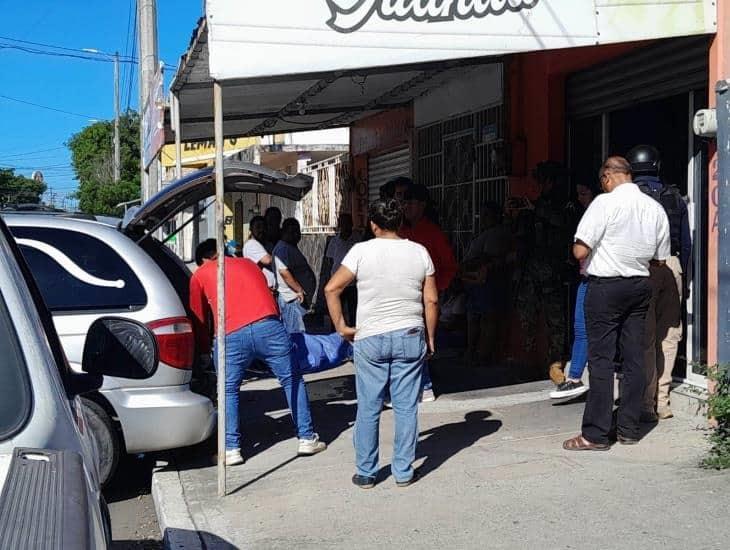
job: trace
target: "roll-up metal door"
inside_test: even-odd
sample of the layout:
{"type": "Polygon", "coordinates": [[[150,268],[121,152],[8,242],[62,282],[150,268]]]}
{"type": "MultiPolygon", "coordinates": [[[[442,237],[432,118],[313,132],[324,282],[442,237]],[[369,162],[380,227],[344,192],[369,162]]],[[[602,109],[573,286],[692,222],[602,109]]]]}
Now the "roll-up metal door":
{"type": "Polygon", "coordinates": [[[671,96],[706,87],[709,76],[709,37],[670,38],[601,65],[577,73],[567,79],[567,114],[570,119],[582,118],[626,107],[630,105],[671,96]]]}
{"type": "Polygon", "coordinates": [[[411,159],[409,147],[404,148],[382,155],[370,157],[368,164],[368,179],[369,201],[371,202],[379,197],[379,188],[393,178],[400,176],[411,177],[411,159]]]}

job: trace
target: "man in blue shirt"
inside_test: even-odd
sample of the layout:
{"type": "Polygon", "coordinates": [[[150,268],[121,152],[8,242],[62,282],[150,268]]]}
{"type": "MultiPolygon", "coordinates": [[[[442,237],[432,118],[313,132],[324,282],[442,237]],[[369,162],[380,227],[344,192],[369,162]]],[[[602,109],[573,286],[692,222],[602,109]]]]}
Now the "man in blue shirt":
{"type": "Polygon", "coordinates": [[[652,298],[647,316],[646,347],[647,386],[641,419],[649,422],[672,417],[669,398],[673,370],[683,332],[682,319],[683,296],[688,285],[692,247],[687,205],[676,187],[664,184],[659,177],[661,163],[658,149],[647,145],[639,145],[631,150],[627,156],[634,174],[634,181],[642,191],[656,200],[663,206],[669,220],[671,243],[671,256],[664,265],[652,265],[650,269],[650,283],[652,287],[652,298]]]}
{"type": "Polygon", "coordinates": [[[304,326],[303,317],[312,302],[317,287],[315,274],[302,253],[297,246],[301,239],[300,225],[296,219],[290,217],[282,223],[281,238],[273,249],[274,262],[279,304],[283,321],[289,333],[304,332],[304,326]]]}

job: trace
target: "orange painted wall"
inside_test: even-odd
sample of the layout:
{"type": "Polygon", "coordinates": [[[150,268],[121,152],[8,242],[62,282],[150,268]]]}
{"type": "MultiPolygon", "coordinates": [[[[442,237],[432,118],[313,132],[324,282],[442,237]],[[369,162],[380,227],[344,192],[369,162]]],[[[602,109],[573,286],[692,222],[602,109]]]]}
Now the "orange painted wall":
{"type": "MultiPolygon", "coordinates": [[[[710,192],[708,214],[709,218],[708,223],[709,230],[708,243],[708,364],[716,363],[718,357],[717,353],[718,337],[717,333],[718,311],[717,305],[718,291],[718,213],[717,209],[718,201],[718,177],[717,156],[714,152],[711,156],[709,172],[710,176],[710,192]]],[[[724,78],[730,78],[730,5],[726,2],[718,2],[718,31],[711,44],[710,53],[709,104],[712,108],[716,105],[715,86],[716,82],[724,78]]]]}
{"type": "Polygon", "coordinates": [[[368,157],[403,147],[411,142],[413,133],[413,107],[409,107],[390,109],[358,121],[352,124],[350,130],[350,146],[353,186],[352,190],[353,218],[356,227],[364,228],[367,222],[368,194],[368,157]]]}
{"type": "Polygon", "coordinates": [[[529,174],[537,163],[548,159],[564,162],[566,149],[565,84],[567,76],[574,72],[608,61],[641,47],[644,42],[528,53],[514,56],[506,64],[507,97],[510,121],[510,139],[513,151],[511,189],[512,194],[534,197],[537,191],[529,174]]]}

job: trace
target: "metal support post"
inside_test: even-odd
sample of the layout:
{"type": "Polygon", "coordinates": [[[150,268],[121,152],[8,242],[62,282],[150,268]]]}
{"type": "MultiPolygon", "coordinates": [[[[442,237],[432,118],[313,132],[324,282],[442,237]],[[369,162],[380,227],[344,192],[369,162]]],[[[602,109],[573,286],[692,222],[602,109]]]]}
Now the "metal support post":
{"type": "Polygon", "coordinates": [[[730,364],[730,80],[722,80],[717,83],[716,92],[718,129],[717,134],[718,177],[718,278],[718,364],[730,364]]]}
{"type": "Polygon", "coordinates": [[[218,410],[218,496],[226,496],[225,438],[226,412],[225,401],[226,359],[225,328],[226,311],[225,294],[225,215],[223,157],[224,152],[222,90],[220,83],[216,81],[214,85],[214,119],[215,149],[216,209],[217,263],[217,322],[217,366],[218,410]]]}
{"type": "Polygon", "coordinates": [[[181,130],[180,103],[177,94],[172,94],[172,107],[174,119],[175,143],[175,176],[177,180],[182,177],[182,157],[181,130]]]}

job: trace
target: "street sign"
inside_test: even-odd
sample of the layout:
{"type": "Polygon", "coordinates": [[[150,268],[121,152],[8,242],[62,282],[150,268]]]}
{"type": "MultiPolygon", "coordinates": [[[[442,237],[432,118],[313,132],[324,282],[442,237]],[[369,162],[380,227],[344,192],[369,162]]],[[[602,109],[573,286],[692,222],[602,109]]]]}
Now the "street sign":
{"type": "Polygon", "coordinates": [[[160,64],[144,106],[142,115],[143,161],[146,170],[164,145],[165,140],[164,125],[164,109],[165,105],[163,83],[164,85],[163,66],[164,65],[160,64]]]}

